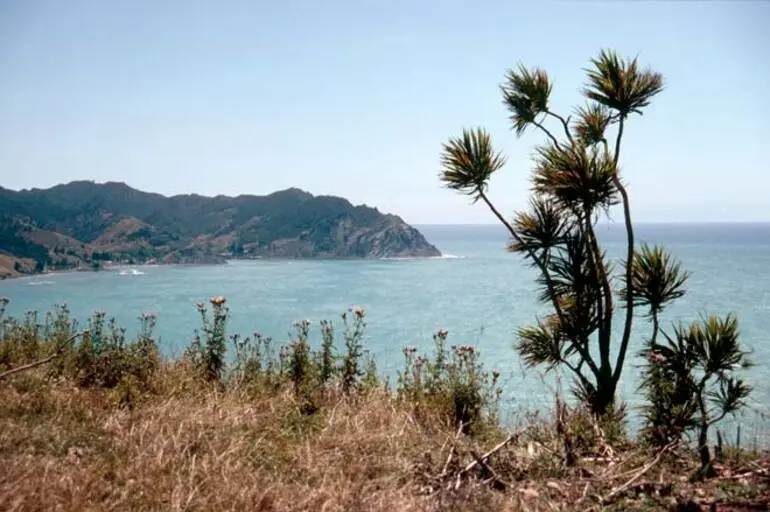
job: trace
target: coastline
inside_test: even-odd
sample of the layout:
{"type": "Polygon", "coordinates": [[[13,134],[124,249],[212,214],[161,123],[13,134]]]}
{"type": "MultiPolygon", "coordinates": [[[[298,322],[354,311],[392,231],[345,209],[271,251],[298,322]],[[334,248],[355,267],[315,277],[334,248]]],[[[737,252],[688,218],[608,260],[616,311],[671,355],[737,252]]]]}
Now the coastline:
{"type": "Polygon", "coordinates": [[[86,268],[61,269],[2,276],[0,278],[0,282],[28,278],[38,278],[49,275],[110,272],[123,269],[136,269],[158,267],[179,267],[212,266],[226,265],[232,263],[266,261],[264,262],[327,261],[395,261],[448,260],[461,259],[465,257],[452,254],[441,253],[437,256],[408,256],[386,257],[301,257],[265,256],[246,258],[230,258],[220,261],[178,262],[163,262],[108,265],[98,269],[86,268]]]}

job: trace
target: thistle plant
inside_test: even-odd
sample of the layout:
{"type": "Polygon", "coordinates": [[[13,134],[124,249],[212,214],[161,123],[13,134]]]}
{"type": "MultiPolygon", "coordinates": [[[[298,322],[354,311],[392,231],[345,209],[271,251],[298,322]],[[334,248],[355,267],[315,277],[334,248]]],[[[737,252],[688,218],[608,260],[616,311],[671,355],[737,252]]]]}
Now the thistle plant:
{"type": "Polygon", "coordinates": [[[195,367],[199,369],[207,380],[214,381],[221,381],[225,367],[226,343],[227,338],[226,328],[229,311],[226,305],[226,299],[220,295],[209,300],[212,306],[212,315],[209,319],[208,311],[203,303],[198,303],[197,307],[201,317],[203,336],[196,330],[192,345],[187,350],[187,355],[195,367]]]}
{"type": "Polygon", "coordinates": [[[503,390],[499,387],[500,371],[494,370],[490,373],[485,370],[481,361],[479,352],[472,345],[454,345],[447,349],[446,344],[448,331],[440,328],[434,335],[434,353],[432,358],[418,354],[415,347],[404,347],[405,364],[403,371],[398,372],[397,389],[399,396],[420,407],[426,404],[435,407],[456,426],[460,425],[463,432],[467,434],[471,433],[486,420],[491,423],[496,423],[500,397],[503,390]]]}
{"type": "Polygon", "coordinates": [[[347,393],[355,387],[361,377],[365,375],[365,370],[361,366],[361,360],[363,356],[363,347],[362,340],[366,325],[365,320],[365,312],[363,308],[359,307],[353,307],[349,309],[353,317],[352,325],[348,325],[348,318],[347,313],[342,313],[342,318],[345,328],[343,336],[346,352],[343,358],[341,372],[341,382],[343,391],[347,393]]]}
{"type": "Polygon", "coordinates": [[[335,359],[333,351],[334,341],[334,328],[332,323],[326,320],[320,322],[322,338],[321,351],[318,357],[319,373],[319,377],[322,384],[329,382],[334,376],[336,372],[336,368],[335,359]]]}
{"type": "Polygon", "coordinates": [[[527,365],[569,369],[575,377],[575,393],[597,414],[603,414],[613,406],[629,345],[637,296],[634,279],[635,239],[629,196],[620,172],[620,155],[626,123],[635,114],[640,114],[664,88],[661,74],[640,67],[637,59],[625,60],[612,51],[602,51],[586,72],[587,81],[582,91],[587,103],[575,109],[574,116],[565,117],[551,110],[552,83],[546,72],[538,68],[529,69],[522,65],[507,73],[501,91],[515,134],[520,136],[532,128],[544,134],[545,141],[535,148],[531,195],[528,210],[517,213],[509,222],[487,195],[490,178],[506,164],[506,158],[494,148],[489,133],[481,128],[464,130],[460,137],[452,138],[442,147],[440,178],[447,187],[486,204],[511,235],[509,250],[520,255],[538,271],[539,299],[551,307],[551,312],[530,326],[518,330],[517,349],[527,365]],[[618,204],[622,209],[626,235],[626,260],[620,266],[625,287],[622,296],[613,287],[616,277],[596,234],[596,223],[618,204]],[[613,340],[613,323],[619,300],[624,308],[623,328],[619,340],[613,340]]]}

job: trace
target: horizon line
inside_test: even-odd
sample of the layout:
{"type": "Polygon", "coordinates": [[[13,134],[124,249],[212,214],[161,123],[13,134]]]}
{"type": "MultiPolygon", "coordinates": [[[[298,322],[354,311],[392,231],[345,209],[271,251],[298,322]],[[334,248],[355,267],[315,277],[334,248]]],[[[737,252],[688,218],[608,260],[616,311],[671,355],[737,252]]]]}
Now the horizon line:
{"type": "MultiPolygon", "coordinates": [[[[632,225],[752,225],[770,225],[770,220],[681,220],[659,221],[652,221],[642,220],[640,221],[634,221],[632,225]]],[[[497,226],[505,229],[505,227],[498,222],[480,223],[441,223],[413,222],[413,226],[448,227],[488,227],[497,226]]],[[[603,224],[616,225],[624,225],[624,221],[612,221],[603,224]]]]}

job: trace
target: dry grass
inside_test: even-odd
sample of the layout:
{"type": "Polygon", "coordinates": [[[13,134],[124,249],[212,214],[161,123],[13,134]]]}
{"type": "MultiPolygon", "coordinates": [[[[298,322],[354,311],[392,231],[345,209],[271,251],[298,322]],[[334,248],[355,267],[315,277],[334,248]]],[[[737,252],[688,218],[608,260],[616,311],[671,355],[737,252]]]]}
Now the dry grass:
{"type": "Polygon", "coordinates": [[[302,415],[290,392],[271,392],[201,384],[182,365],[172,365],[157,374],[152,393],[136,394],[124,385],[111,390],[79,388],[67,380],[48,381],[38,369],[0,381],[0,510],[580,510],[585,509],[650,510],[695,500],[704,503],[723,503],[717,510],[731,510],[724,503],[743,499],[758,505],[768,502],[768,461],[738,458],[728,467],[721,467],[723,478],[695,486],[686,480],[696,463],[685,456],[665,455],[644,474],[639,474],[655,454],[619,441],[612,446],[594,438],[592,447],[577,438],[586,434],[574,433],[577,463],[569,468],[563,462],[563,443],[548,422],[531,423],[521,435],[467,472],[463,469],[506,437],[494,427],[471,439],[438,420],[432,421],[380,389],[349,398],[330,392],[314,415],[302,415]]]}

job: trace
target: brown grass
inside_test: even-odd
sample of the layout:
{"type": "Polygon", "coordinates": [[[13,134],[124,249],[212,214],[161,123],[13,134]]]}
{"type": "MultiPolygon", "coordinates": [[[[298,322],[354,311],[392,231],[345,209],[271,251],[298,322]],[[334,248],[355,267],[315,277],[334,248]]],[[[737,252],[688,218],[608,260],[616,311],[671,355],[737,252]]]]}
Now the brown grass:
{"type": "Polygon", "coordinates": [[[47,380],[40,368],[0,381],[0,510],[584,510],[588,509],[649,510],[693,502],[720,504],[716,510],[742,510],[728,507],[727,503],[767,504],[770,468],[767,460],[740,457],[719,467],[723,477],[698,486],[687,481],[687,475],[697,466],[686,452],[665,455],[644,474],[639,473],[656,454],[625,441],[605,442],[575,413],[568,427],[578,462],[570,467],[564,466],[564,442],[549,421],[530,422],[516,439],[465,473],[463,469],[507,436],[494,427],[470,439],[443,422],[415,412],[413,405],[402,403],[381,389],[347,397],[329,391],[315,414],[302,415],[289,390],[280,392],[202,384],[180,364],[166,366],[155,379],[153,393],[140,393],[123,384],[112,390],[81,388],[66,380],[47,380]]]}

